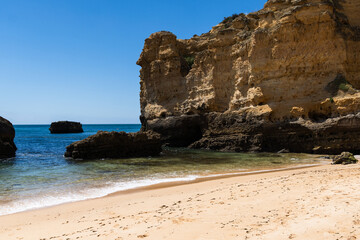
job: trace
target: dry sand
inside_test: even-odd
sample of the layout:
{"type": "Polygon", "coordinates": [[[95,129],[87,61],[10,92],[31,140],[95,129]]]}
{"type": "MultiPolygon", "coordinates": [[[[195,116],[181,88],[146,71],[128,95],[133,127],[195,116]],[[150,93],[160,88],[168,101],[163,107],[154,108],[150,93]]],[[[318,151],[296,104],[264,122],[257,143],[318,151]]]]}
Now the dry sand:
{"type": "Polygon", "coordinates": [[[212,180],[204,182],[128,193],[116,194],[102,198],[72,203],[10,215],[0,217],[0,240],[25,239],[104,239],[108,240],[133,239],[192,239],[328,239],[344,239],[349,240],[360,239],[360,165],[338,166],[328,165],[317,167],[212,180]]]}

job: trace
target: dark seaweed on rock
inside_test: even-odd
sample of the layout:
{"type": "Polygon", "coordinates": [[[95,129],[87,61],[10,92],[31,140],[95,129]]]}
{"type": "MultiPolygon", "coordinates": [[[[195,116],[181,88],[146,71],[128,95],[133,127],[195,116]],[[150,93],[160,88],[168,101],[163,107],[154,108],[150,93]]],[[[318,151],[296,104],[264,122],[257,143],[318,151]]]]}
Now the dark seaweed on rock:
{"type": "Polygon", "coordinates": [[[358,162],[358,161],[354,156],[352,153],[348,152],[344,152],[339,155],[335,156],[334,156],[332,165],[333,164],[341,164],[345,165],[350,164],[354,164],[358,162]]]}

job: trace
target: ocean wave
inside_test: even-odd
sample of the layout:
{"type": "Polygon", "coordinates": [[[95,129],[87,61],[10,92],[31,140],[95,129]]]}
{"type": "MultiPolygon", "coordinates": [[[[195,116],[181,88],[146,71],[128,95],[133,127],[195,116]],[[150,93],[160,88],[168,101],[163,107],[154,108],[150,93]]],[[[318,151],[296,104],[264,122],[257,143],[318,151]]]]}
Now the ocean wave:
{"type": "Polygon", "coordinates": [[[175,178],[151,179],[147,179],[127,182],[107,183],[106,186],[98,188],[92,188],[81,191],[76,191],[69,193],[69,192],[65,194],[62,192],[55,194],[39,196],[35,197],[12,201],[5,204],[0,204],[0,216],[36,209],[58,205],[73,202],[103,197],[112,193],[144,187],[164,183],[178,182],[185,181],[192,181],[198,178],[200,176],[190,175],[190,176],[175,178]]]}
{"type": "MultiPolygon", "coordinates": [[[[0,205],[0,216],[36,209],[73,202],[103,197],[116,192],[129,190],[163,183],[184,182],[188,182],[202,179],[231,176],[238,176],[252,174],[269,172],[315,166],[322,165],[320,164],[304,164],[290,167],[272,169],[268,169],[249,171],[241,171],[229,173],[224,173],[204,175],[190,175],[182,177],[177,177],[150,179],[135,180],[126,182],[107,182],[104,187],[92,188],[80,191],[74,189],[70,190],[66,193],[61,192],[49,195],[40,196],[8,202],[0,205]]],[[[239,170],[245,170],[244,168],[239,170]]]]}

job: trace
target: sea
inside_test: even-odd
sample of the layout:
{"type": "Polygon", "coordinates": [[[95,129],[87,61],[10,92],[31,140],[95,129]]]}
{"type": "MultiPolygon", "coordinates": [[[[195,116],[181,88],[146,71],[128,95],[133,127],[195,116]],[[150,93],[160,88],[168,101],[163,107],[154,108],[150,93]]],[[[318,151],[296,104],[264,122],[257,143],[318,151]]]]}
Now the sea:
{"type": "Polygon", "coordinates": [[[67,146],[73,142],[84,139],[100,130],[105,131],[116,131],[135,132],[141,129],[139,124],[87,125],[83,125],[84,132],[75,134],[50,134],[48,125],[15,125],[16,136],[15,141],[17,148],[16,157],[0,160],[0,215],[4,215],[71,202],[100,197],[116,192],[163,183],[191,181],[202,178],[223,176],[275,170],[305,166],[309,166],[326,163],[329,161],[316,155],[287,153],[226,153],[201,150],[193,150],[182,148],[165,148],[162,154],[157,157],[134,158],[124,159],[100,159],[88,161],[67,159],[63,156],[67,146]]]}

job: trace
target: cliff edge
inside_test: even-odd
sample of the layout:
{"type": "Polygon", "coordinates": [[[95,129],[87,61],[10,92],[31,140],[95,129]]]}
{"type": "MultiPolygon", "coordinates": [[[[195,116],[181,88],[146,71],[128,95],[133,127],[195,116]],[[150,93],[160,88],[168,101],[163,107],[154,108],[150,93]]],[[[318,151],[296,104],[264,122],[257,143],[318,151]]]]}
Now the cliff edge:
{"type": "Polygon", "coordinates": [[[360,91],[360,1],[353,0],[269,0],[261,11],[248,14],[233,15],[214,27],[210,32],[185,40],[178,39],[175,35],[169,32],[157,32],[145,40],[145,45],[137,64],[141,66],[140,75],[141,94],[140,92],[142,131],[152,130],[161,134],[163,141],[172,146],[186,146],[218,150],[241,151],[277,151],[284,149],[295,152],[328,153],[339,153],[345,150],[360,154],[360,91]]]}

